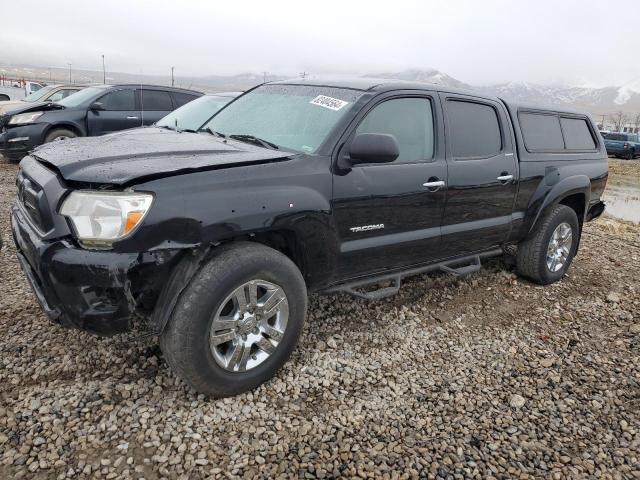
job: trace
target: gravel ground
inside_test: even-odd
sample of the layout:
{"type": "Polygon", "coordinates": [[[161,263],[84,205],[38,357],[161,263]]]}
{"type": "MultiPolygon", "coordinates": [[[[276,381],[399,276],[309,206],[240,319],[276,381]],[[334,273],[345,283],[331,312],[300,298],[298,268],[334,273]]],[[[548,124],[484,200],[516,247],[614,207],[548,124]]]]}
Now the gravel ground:
{"type": "MultiPolygon", "coordinates": [[[[348,477],[393,478],[640,478],[640,227],[604,218],[586,227],[580,253],[566,279],[545,289],[517,278],[509,265],[497,260],[475,275],[461,280],[439,275],[417,277],[406,282],[398,296],[372,304],[339,295],[312,298],[306,330],[292,359],[274,379],[251,393],[212,402],[191,391],[169,371],[154,341],[123,337],[102,339],[50,325],[36,304],[15,261],[13,244],[0,251],[0,478],[218,478],[285,477],[310,478],[348,477]]],[[[7,210],[13,196],[16,167],[0,163],[0,230],[6,240],[9,234],[7,210]]]]}

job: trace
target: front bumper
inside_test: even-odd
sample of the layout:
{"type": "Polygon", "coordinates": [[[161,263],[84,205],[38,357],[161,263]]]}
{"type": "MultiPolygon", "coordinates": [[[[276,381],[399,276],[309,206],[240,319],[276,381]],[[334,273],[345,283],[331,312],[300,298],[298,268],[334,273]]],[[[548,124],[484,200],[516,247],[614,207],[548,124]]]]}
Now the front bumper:
{"type": "Polygon", "coordinates": [[[11,225],[18,258],[39,303],[52,321],[65,327],[79,329],[100,335],[110,335],[125,332],[131,328],[131,320],[134,315],[149,317],[161,291],[180,255],[180,250],[167,250],[145,253],[123,253],[87,250],[75,246],[72,240],[64,238],[50,241],[43,240],[31,225],[21,209],[15,205],[11,212],[11,225]]]}
{"type": "Polygon", "coordinates": [[[4,128],[0,133],[0,154],[8,158],[13,161],[17,161],[24,157],[30,150],[43,143],[46,124],[29,124],[31,125],[18,126],[10,128],[4,128]]]}

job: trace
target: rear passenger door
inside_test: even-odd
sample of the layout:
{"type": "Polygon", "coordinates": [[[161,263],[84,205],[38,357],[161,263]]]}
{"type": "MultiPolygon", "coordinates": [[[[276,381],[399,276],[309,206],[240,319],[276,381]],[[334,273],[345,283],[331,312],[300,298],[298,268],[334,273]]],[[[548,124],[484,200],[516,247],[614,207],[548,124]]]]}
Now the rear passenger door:
{"type": "Polygon", "coordinates": [[[517,187],[518,170],[513,148],[512,134],[506,110],[501,103],[477,97],[440,93],[445,116],[447,139],[447,162],[448,168],[447,195],[442,226],[443,255],[450,256],[483,250],[498,246],[507,240],[511,226],[511,218],[517,187]]]}
{"type": "Polygon", "coordinates": [[[95,101],[101,104],[101,109],[97,110],[89,109],[87,113],[87,127],[90,136],[100,135],[129,128],[137,127],[141,125],[140,112],[137,106],[136,95],[136,90],[133,88],[124,88],[110,91],[95,101]]]}
{"type": "Polygon", "coordinates": [[[426,92],[422,94],[395,92],[378,97],[360,112],[354,123],[346,133],[338,156],[348,156],[349,146],[355,135],[362,133],[392,134],[398,142],[400,155],[393,163],[356,165],[345,171],[338,171],[333,177],[334,191],[333,210],[340,243],[339,275],[343,279],[429,261],[440,256],[440,225],[445,196],[446,165],[444,155],[444,131],[437,93],[426,92]]]}
{"type": "Polygon", "coordinates": [[[145,89],[138,90],[141,92],[140,100],[142,125],[150,125],[159,120],[173,110],[173,104],[169,92],[161,90],[145,89]]]}

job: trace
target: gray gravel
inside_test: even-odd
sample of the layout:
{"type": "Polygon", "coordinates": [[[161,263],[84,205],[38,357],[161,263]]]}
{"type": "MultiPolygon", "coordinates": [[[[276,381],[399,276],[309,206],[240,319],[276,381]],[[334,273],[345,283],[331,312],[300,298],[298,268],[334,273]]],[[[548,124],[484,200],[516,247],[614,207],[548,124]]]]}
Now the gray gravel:
{"type": "MultiPolygon", "coordinates": [[[[603,219],[587,226],[581,252],[566,280],[544,288],[519,280],[504,262],[491,263],[479,273],[461,281],[445,276],[419,276],[407,282],[397,297],[371,304],[340,295],[311,298],[308,321],[300,345],[291,360],[273,380],[251,393],[224,400],[209,401],[190,390],[170,372],[153,340],[136,340],[130,336],[102,339],[50,325],[36,304],[15,261],[13,245],[6,246],[0,254],[0,478],[272,478],[279,475],[292,478],[368,477],[375,478],[640,478],[640,227],[603,219]]],[[[6,240],[9,234],[7,211],[15,191],[13,181],[17,167],[0,163],[0,231],[6,240]]]]}

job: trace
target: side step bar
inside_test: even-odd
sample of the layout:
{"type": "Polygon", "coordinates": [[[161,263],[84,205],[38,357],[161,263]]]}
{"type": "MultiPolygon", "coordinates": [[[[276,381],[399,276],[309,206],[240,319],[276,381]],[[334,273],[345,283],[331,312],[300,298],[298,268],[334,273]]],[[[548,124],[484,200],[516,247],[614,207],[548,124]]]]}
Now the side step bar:
{"type": "Polygon", "coordinates": [[[449,260],[442,262],[409,269],[394,273],[390,273],[355,281],[332,287],[324,291],[324,293],[331,293],[344,292],[356,297],[368,300],[379,300],[394,295],[399,292],[403,278],[410,276],[416,275],[439,270],[443,272],[452,274],[456,276],[461,276],[476,272],[481,269],[481,258],[486,258],[498,256],[504,254],[503,249],[499,248],[493,250],[469,256],[449,260]],[[378,283],[390,281],[392,285],[371,291],[360,291],[359,289],[378,284],[378,283]]]}

